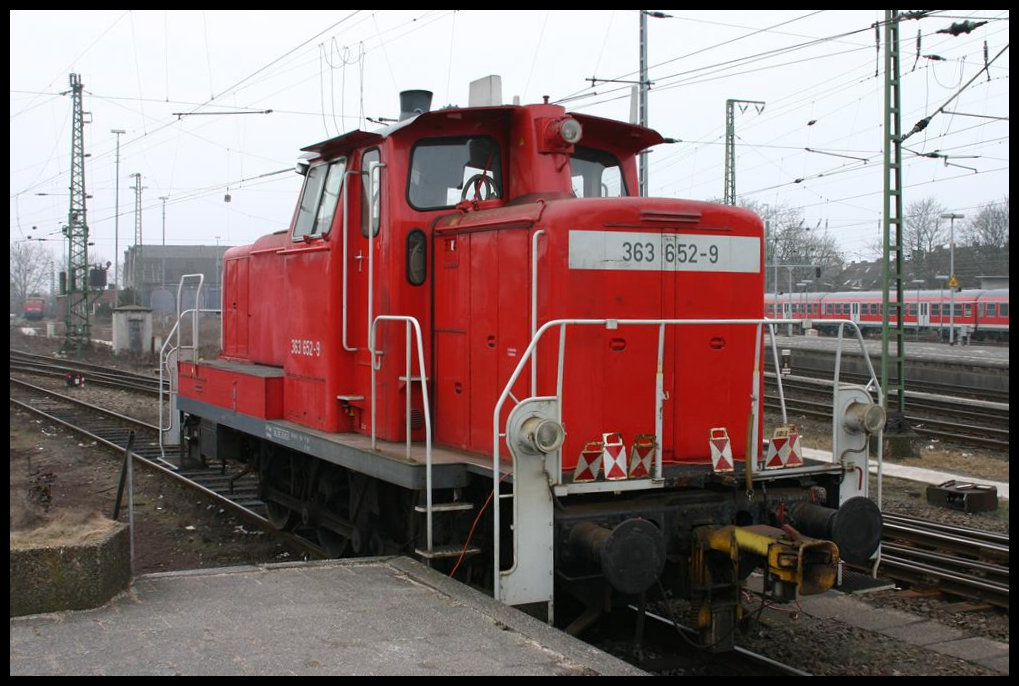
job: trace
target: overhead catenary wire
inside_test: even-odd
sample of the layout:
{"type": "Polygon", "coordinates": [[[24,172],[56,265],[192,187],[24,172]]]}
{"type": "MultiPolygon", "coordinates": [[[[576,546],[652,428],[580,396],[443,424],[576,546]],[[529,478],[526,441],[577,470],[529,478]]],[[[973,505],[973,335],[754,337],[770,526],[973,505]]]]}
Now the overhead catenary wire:
{"type": "MultiPolygon", "coordinates": [[[[789,170],[796,172],[796,176],[805,176],[818,168],[813,165],[805,169],[800,169],[795,161],[795,150],[802,150],[803,146],[790,146],[790,154],[786,155],[780,154],[783,150],[781,146],[787,143],[793,143],[797,141],[796,127],[789,127],[784,134],[777,126],[772,126],[773,122],[770,118],[762,117],[760,123],[762,128],[755,132],[763,135],[751,136],[758,122],[754,120],[754,128],[749,126],[743,130],[744,134],[743,138],[746,145],[758,145],[761,152],[765,152],[765,158],[773,158],[774,162],[766,159],[759,164],[756,155],[751,156],[750,163],[766,170],[767,165],[777,163],[789,170]],[[767,151],[773,151],[775,155],[768,155],[767,151]],[[759,144],[755,144],[754,140],[760,140],[759,144]],[[774,147],[764,147],[770,145],[774,147]]],[[[305,67],[310,60],[308,58],[318,59],[318,55],[312,55],[313,48],[296,52],[289,58],[272,67],[250,81],[246,82],[238,91],[244,95],[247,100],[264,100],[265,94],[270,90],[269,86],[275,86],[285,93],[285,89],[296,83],[319,77],[317,70],[312,74],[307,73],[305,67]],[[256,83],[262,84],[257,88],[249,88],[256,83]],[[281,75],[287,73],[286,77],[281,75]]],[[[845,107],[847,102],[852,107],[859,99],[850,99],[850,95],[859,95],[861,91],[866,91],[869,87],[865,84],[858,87],[848,86],[843,89],[846,94],[846,98],[837,94],[838,89],[832,88],[832,96],[822,101],[818,98],[812,98],[809,92],[791,99],[788,114],[791,115],[790,121],[796,117],[796,113],[805,111],[810,105],[802,105],[799,110],[792,100],[805,100],[809,103],[817,101],[817,111],[823,114],[824,110],[832,111],[840,107],[845,107]]],[[[706,142],[711,136],[706,134],[705,136],[688,138],[689,145],[676,146],[666,151],[653,155],[651,159],[655,169],[661,169],[665,165],[672,165],[679,164],[681,159],[693,153],[694,146],[713,146],[706,142]]],[[[857,141],[849,139],[850,132],[848,128],[838,132],[830,128],[823,136],[818,137],[817,133],[820,129],[815,130],[810,140],[810,147],[822,150],[834,149],[838,147],[851,148],[855,142],[856,147],[860,147],[857,141]],[[834,144],[833,141],[842,141],[834,144]]],[[[961,137],[954,137],[953,133],[943,134],[932,126],[927,133],[938,133],[941,137],[937,139],[954,147],[958,146],[965,139],[961,137]]],[[[717,76],[725,77],[725,73],[714,74],[707,72],[701,72],[690,77],[681,77],[678,81],[690,79],[694,82],[699,82],[702,78],[713,79],[717,76]]],[[[995,78],[1007,79],[1007,71],[1000,71],[1007,68],[1007,63],[1004,67],[1000,66],[1004,60],[1000,60],[991,67],[991,73],[995,78]]],[[[382,39],[388,40],[410,27],[402,24],[402,28],[390,28],[383,26],[382,39]]],[[[156,141],[162,141],[168,138],[165,133],[158,136],[158,132],[153,132],[153,135],[147,137],[149,143],[140,145],[139,149],[143,148],[150,149],[150,145],[156,141]]],[[[202,131],[192,126],[178,127],[177,128],[192,132],[197,132],[214,141],[218,140],[217,134],[210,135],[208,130],[202,131]]],[[[375,20],[362,14],[347,24],[352,24],[360,20],[362,30],[370,26],[369,21],[375,20]]],[[[752,69],[766,65],[766,60],[755,64],[740,66],[730,69],[730,71],[742,71],[748,69],[752,69]]],[[[372,51],[374,46],[379,40],[378,36],[370,35],[369,39],[365,41],[367,51],[372,51]]],[[[314,116],[320,119],[323,113],[313,106],[304,109],[317,110],[313,112],[299,112],[300,116],[314,116]]],[[[865,75],[863,70],[854,71],[843,78],[847,81],[861,78],[865,75]]],[[[243,146],[232,146],[235,154],[240,153],[246,154],[264,152],[252,149],[245,150],[243,146]]],[[[978,134],[972,136],[972,145],[982,145],[988,134],[978,134]]],[[[866,117],[861,115],[859,131],[864,132],[871,131],[867,127],[868,122],[866,117]]],[[[840,176],[845,179],[852,175],[848,172],[841,172],[839,176],[833,177],[831,183],[825,184],[830,190],[836,179],[840,176]]],[[[373,72],[378,73],[382,61],[371,59],[373,72]]],[[[975,54],[971,49],[969,57],[964,61],[968,64],[977,62],[975,54]]],[[[92,161],[104,161],[104,153],[98,150],[92,161]]],[[[274,107],[278,113],[297,114],[300,107],[294,108],[291,113],[274,107]]],[[[778,109],[773,103],[778,100],[769,97],[769,111],[778,109]]],[[[352,122],[357,117],[348,117],[344,119],[341,111],[340,122],[352,122]]],[[[924,38],[924,47],[933,49],[934,43],[924,38]]],[[[821,188],[821,179],[810,180],[814,187],[821,188]]],[[[933,147],[933,142],[929,142],[923,147],[917,149],[924,150],[933,147]]],[[[699,166],[703,166],[710,156],[699,159],[699,166]]],[[[590,51],[594,53],[598,45],[596,37],[590,51]]],[[[950,128],[954,130],[964,122],[956,121],[950,128]]],[[[154,123],[152,119],[147,119],[152,124],[148,127],[150,131],[159,123],[154,123]]],[[[673,178],[669,178],[668,182],[674,188],[677,184],[673,178]]],[[[777,72],[781,69],[791,69],[796,67],[780,67],[772,70],[777,72]]],[[[964,146],[958,148],[960,154],[969,149],[964,146]]],[[[431,13],[425,19],[429,21],[437,16],[431,13]]],[[[839,39],[852,44],[854,36],[847,39],[839,39]]],[[[173,134],[173,138],[180,138],[182,134],[178,132],[173,134]]],[[[442,29],[444,33],[448,28],[443,20],[442,29]]],[[[996,23],[1000,27],[1008,25],[1000,21],[996,23]]],[[[144,98],[146,102],[159,100],[152,98],[144,98]]],[[[227,104],[221,101],[217,103],[220,108],[227,104]]],[[[390,49],[390,56],[396,56],[396,52],[390,49]]],[[[957,105],[956,109],[960,110],[965,109],[962,105],[957,105]]],[[[377,20],[381,23],[383,15],[379,14],[377,20]]],[[[802,85],[802,81],[797,81],[796,89],[802,85]]],[[[455,15],[451,12],[454,18],[452,23],[458,23],[455,15]]],[[[326,118],[329,118],[330,110],[326,109],[326,118]]],[[[774,33],[781,33],[783,29],[776,29],[774,33]]],[[[91,178],[98,179],[98,174],[93,174],[91,178]]],[[[184,133],[185,138],[191,138],[190,134],[184,133]]],[[[839,61],[839,67],[843,66],[845,62],[839,61]]],[[[395,69],[398,65],[394,62],[391,66],[395,69]]],[[[914,140],[912,145],[916,146],[919,141],[914,140]]],[[[450,79],[450,75],[447,71],[447,83],[450,79]]],[[[48,176],[45,170],[41,176],[48,176]]],[[[830,86],[835,86],[834,81],[830,82],[830,86]]],[[[344,125],[339,123],[337,130],[344,125]]],[[[776,61],[773,57],[767,61],[776,61]]],[[[656,91],[652,91],[652,96],[656,95],[656,91]]],[[[105,160],[108,166],[112,163],[105,160]]],[[[867,173],[861,170],[860,175],[867,173]]],[[[921,71],[918,67],[917,71],[918,75],[921,71]]],[[[820,84],[825,88],[828,84],[820,84]]],[[[931,167],[932,173],[936,168],[931,167]]],[[[367,33],[372,34],[370,28],[367,33]]],[[[831,52],[827,48],[824,52],[831,52]]],[[[785,62],[790,60],[776,60],[785,62]]],[[[135,99],[141,101],[142,97],[135,99]]],[[[869,151],[864,156],[870,155],[869,151]]],[[[838,71],[837,68],[830,71],[838,71]]],[[[196,103],[197,106],[204,103],[196,103]]],[[[258,103],[252,103],[253,107],[258,103]]],[[[1003,112],[1007,115],[1007,109],[1003,112]]],[[[22,204],[28,206],[28,202],[22,204]]],[[[201,53],[199,48],[198,57],[201,53]]],[[[382,56],[375,52],[378,57],[382,56]]],[[[808,154],[804,153],[801,158],[808,154]]],[[[961,43],[959,39],[954,40],[961,43]]],[[[135,126],[136,130],[141,128],[135,126]]],[[[450,64],[454,60],[450,59],[450,64]]],[[[971,90],[976,90],[971,86],[971,90]]],[[[803,122],[798,122],[800,126],[803,122]]],[[[849,61],[857,61],[853,59],[849,61]]],[[[1007,100],[1005,106],[1007,108],[1007,100]]],[[[971,105],[970,109],[974,109],[971,105]]],[[[944,146],[946,150],[948,146],[944,146]]]]}
{"type": "Polygon", "coordinates": [[[1008,50],[1010,44],[1006,44],[995,56],[955,93],[951,96],[934,112],[920,120],[914,125],[913,129],[905,134],[900,139],[900,143],[908,139],[913,135],[926,129],[933,117],[944,111],[947,106],[956,99],[983,73],[1008,50]]]}

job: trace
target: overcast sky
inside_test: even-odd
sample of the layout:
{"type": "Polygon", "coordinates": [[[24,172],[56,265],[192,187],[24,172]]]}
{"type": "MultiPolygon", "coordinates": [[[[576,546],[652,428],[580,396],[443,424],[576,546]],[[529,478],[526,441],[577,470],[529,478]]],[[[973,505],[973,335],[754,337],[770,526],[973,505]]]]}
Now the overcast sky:
{"type": "MultiPolygon", "coordinates": [[[[161,197],[166,197],[166,243],[241,244],[288,225],[301,181],[291,170],[301,147],[355,128],[376,128],[362,117],[396,117],[399,90],[421,88],[435,92],[434,106],[466,105],[469,81],[491,74],[502,75],[504,98],[535,102],[547,95],[571,109],[624,120],[630,117],[629,85],[587,79],[634,79],[638,63],[638,11],[335,10],[331,11],[10,11],[10,239],[51,238],[53,250],[61,250],[59,228],[67,219],[71,109],[67,75],[80,73],[91,118],[85,134],[89,224],[99,257],[114,259],[115,175],[113,129],[121,129],[120,252],[134,239],[133,172],[142,173],[144,242],[161,241],[161,197]]],[[[649,20],[650,126],[682,142],[658,148],[651,156],[650,192],[657,196],[709,199],[722,197],[726,98],[762,100],[763,112],[750,108],[736,116],[738,196],[800,209],[810,226],[827,227],[851,259],[869,258],[881,232],[883,83],[873,24],[884,19],[883,10],[698,11],[666,10],[673,17],[649,20]]],[[[972,215],[981,204],[1000,200],[1008,193],[1009,13],[1001,10],[948,10],[901,24],[903,129],[936,112],[926,129],[907,140],[904,184],[907,203],[933,194],[948,210],[972,215]],[[988,23],[958,37],[937,32],[965,19],[988,23]],[[937,151],[949,157],[934,159],[920,155],[937,151]]]]}

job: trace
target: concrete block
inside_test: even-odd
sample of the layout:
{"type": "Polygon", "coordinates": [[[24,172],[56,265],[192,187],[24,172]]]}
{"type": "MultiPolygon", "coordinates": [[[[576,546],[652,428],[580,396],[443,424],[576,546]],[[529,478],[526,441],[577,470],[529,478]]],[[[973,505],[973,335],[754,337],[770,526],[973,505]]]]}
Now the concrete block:
{"type": "Polygon", "coordinates": [[[122,524],[112,522],[105,532],[82,540],[60,540],[49,543],[27,540],[27,536],[12,537],[10,553],[10,617],[67,610],[80,610],[101,606],[127,587],[131,577],[129,528],[122,524]]]}
{"type": "Polygon", "coordinates": [[[933,621],[921,621],[907,624],[888,627],[879,630],[878,633],[919,646],[925,646],[936,643],[961,639],[964,635],[961,631],[948,627],[933,621]]]}

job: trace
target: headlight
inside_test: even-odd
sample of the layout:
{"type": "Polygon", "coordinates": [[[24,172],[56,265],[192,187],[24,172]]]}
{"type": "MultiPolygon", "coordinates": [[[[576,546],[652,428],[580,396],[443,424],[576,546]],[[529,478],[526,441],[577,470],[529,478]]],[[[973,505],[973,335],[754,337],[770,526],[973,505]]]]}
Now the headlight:
{"type": "Polygon", "coordinates": [[[563,121],[560,127],[560,135],[564,142],[569,145],[575,145],[581,140],[583,132],[581,124],[574,119],[568,118],[563,121]]]}
{"type": "Polygon", "coordinates": [[[523,446],[530,451],[546,454],[559,450],[565,439],[565,431],[559,423],[550,419],[538,417],[532,417],[522,422],[522,440],[523,446]]]}

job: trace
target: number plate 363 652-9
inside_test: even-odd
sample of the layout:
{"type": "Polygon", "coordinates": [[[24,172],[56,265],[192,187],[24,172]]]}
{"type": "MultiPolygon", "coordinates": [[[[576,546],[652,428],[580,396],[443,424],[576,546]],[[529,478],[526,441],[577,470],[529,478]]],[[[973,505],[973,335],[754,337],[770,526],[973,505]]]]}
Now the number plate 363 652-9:
{"type": "Polygon", "coordinates": [[[711,234],[684,234],[640,232],[570,230],[569,235],[569,269],[574,270],[672,271],[759,273],[761,268],[760,238],[740,236],[722,236],[711,234]]]}

